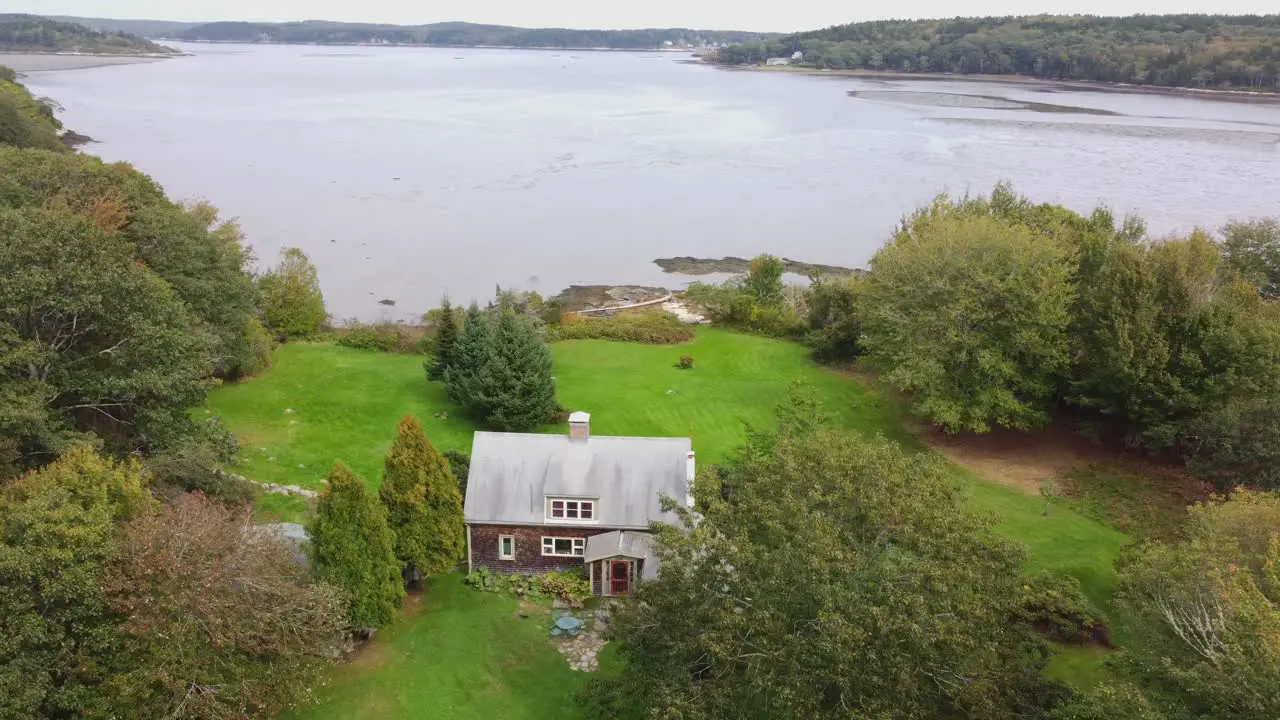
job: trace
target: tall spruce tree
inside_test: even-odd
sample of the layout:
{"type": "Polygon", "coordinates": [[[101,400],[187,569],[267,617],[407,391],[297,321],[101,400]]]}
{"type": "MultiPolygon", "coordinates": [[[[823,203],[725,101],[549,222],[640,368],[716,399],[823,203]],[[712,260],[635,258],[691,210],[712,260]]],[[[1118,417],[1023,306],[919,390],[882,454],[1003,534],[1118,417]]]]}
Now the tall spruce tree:
{"type": "Polygon", "coordinates": [[[442,299],[440,323],[436,338],[435,357],[428,370],[428,379],[435,381],[444,380],[447,369],[453,365],[455,348],[458,341],[458,330],[452,305],[447,297],[442,299]]]}
{"type": "Polygon", "coordinates": [[[552,357],[544,339],[529,319],[508,308],[504,308],[493,331],[488,356],[472,382],[470,399],[472,415],[486,425],[505,431],[519,431],[530,430],[554,417],[556,407],[554,382],[551,375],[552,357]]]}
{"type": "Polygon", "coordinates": [[[444,457],[430,444],[419,421],[410,415],[400,422],[397,436],[385,461],[385,472],[379,494],[395,537],[395,553],[402,566],[406,584],[416,582],[420,575],[435,575],[451,570],[463,555],[463,511],[457,481],[444,457]]]}
{"type": "Polygon", "coordinates": [[[477,305],[473,302],[467,310],[465,324],[453,350],[453,362],[445,374],[446,389],[450,398],[470,411],[473,407],[473,383],[476,376],[485,364],[491,349],[489,320],[477,305]]]}
{"type": "Polygon", "coordinates": [[[319,577],[345,590],[351,597],[350,618],[352,629],[361,630],[383,626],[391,621],[405,593],[400,574],[400,564],[394,552],[395,538],[388,524],[386,512],[373,495],[366,490],[365,482],[342,463],[337,463],[329,474],[327,487],[319,498],[316,514],[308,528],[311,541],[310,549],[314,568],[319,577]]]}

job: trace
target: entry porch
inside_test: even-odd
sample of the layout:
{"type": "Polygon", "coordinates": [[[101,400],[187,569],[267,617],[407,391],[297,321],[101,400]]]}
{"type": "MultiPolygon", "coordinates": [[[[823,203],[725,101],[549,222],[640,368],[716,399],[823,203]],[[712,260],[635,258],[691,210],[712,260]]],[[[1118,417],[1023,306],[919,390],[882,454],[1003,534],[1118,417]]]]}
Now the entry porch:
{"type": "Polygon", "coordinates": [[[658,559],[652,554],[652,539],[649,533],[633,531],[613,531],[589,537],[585,545],[584,559],[591,583],[593,595],[608,597],[628,595],[635,583],[657,577],[658,559]]]}

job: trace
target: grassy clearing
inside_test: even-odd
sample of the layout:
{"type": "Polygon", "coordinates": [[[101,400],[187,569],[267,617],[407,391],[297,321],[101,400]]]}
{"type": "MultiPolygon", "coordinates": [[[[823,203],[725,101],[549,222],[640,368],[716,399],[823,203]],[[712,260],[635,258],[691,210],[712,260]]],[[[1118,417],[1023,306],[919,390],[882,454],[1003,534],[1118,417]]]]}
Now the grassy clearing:
{"type": "MultiPolygon", "coordinates": [[[[517,617],[518,601],[498,594],[477,592],[464,585],[460,573],[431,580],[423,594],[411,598],[406,614],[362,650],[353,662],[343,665],[320,695],[320,704],[283,716],[292,720],[367,720],[397,718],[540,720],[551,718],[571,720],[582,715],[572,696],[588,680],[588,675],[571,671],[548,639],[550,616],[531,612],[528,618],[517,617]]],[[[602,667],[609,667],[602,653],[602,667]]]]}
{"type": "MultiPolygon", "coordinates": [[[[814,365],[798,344],[714,329],[700,329],[693,342],[670,347],[593,340],[565,341],[553,345],[559,400],[568,408],[590,411],[595,434],[648,436],[692,436],[700,464],[722,462],[745,440],[747,424],[767,428],[792,379],[803,379],[816,387],[837,427],[882,434],[922,451],[926,444],[908,430],[898,401],[845,374],[814,365]],[[683,371],[675,366],[684,353],[695,356],[697,368],[683,371]]],[[[248,383],[220,388],[210,395],[208,412],[221,416],[247,446],[240,471],[253,479],[315,487],[333,461],[343,460],[376,485],[398,421],[405,413],[417,416],[438,449],[469,449],[473,426],[457,414],[439,384],[426,384],[419,358],[357,351],[328,344],[296,344],[279,349],[273,369],[248,383]]],[[[427,608],[380,636],[370,650],[385,657],[375,668],[343,667],[321,706],[296,717],[325,718],[489,717],[575,717],[578,711],[569,698],[582,679],[569,671],[540,632],[529,636],[501,597],[471,592],[445,579],[427,591],[427,608]]],[[[992,482],[988,476],[1001,470],[983,466],[972,471],[954,464],[955,481],[965,489],[973,507],[999,519],[998,532],[1028,547],[1027,571],[1047,570],[1077,576],[1088,596],[1109,614],[1115,582],[1113,562],[1130,537],[1069,503],[1059,501],[1046,518],[1041,498],[1018,484],[992,482]]],[[[1104,650],[1064,646],[1055,657],[1048,673],[1072,684],[1087,685],[1104,676],[1104,650]]],[[[306,504],[301,499],[267,495],[259,510],[265,516],[298,520],[306,504]]],[[[548,426],[545,432],[565,432],[565,428],[548,426]]]]}

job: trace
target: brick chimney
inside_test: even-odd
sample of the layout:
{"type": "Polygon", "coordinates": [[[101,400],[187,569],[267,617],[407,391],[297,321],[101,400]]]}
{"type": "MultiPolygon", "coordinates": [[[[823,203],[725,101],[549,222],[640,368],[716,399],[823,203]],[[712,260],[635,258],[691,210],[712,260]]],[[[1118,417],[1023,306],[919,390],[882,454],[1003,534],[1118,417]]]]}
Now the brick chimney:
{"type": "Polygon", "coordinates": [[[587,440],[590,436],[590,415],[585,412],[580,411],[572,413],[569,417],[570,435],[571,440],[587,440]]]}

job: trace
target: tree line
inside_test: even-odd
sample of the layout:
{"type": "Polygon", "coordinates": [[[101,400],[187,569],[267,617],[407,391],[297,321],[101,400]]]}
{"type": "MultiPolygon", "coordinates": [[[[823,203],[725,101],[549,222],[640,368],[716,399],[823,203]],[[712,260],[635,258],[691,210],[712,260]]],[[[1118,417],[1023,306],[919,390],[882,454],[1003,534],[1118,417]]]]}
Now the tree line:
{"type": "Polygon", "coordinates": [[[128,33],[112,31],[98,31],[76,23],[59,21],[33,15],[17,14],[0,14],[0,51],[45,52],[57,52],[66,51],[105,54],[171,54],[177,51],[128,33]]]}
{"type": "Polygon", "coordinates": [[[1034,203],[999,185],[988,197],[942,198],[908,217],[871,260],[869,273],[851,278],[816,278],[808,289],[783,286],[781,262],[767,255],[756,259],[749,274],[718,286],[694,285],[688,294],[716,320],[758,332],[807,339],[819,360],[841,362],[857,359],[878,371],[882,380],[906,394],[917,414],[949,433],[987,432],[996,426],[1024,431],[1064,417],[1088,434],[1160,457],[1182,459],[1192,472],[1226,489],[1241,485],[1280,488],[1280,223],[1272,219],[1231,222],[1216,237],[1199,230],[1180,237],[1151,238],[1138,217],[1119,221],[1103,207],[1086,216],[1055,205],[1034,203]]]}
{"type": "Polygon", "coordinates": [[[714,61],[733,65],[763,63],[767,58],[803,53],[801,64],[816,68],[918,73],[1017,75],[1056,80],[1085,80],[1171,87],[1230,88],[1280,92],[1280,15],[1141,15],[1124,17],[1063,16],[1035,16],[872,21],[856,23],[723,48],[714,53],[714,61]]]}
{"type": "Polygon", "coordinates": [[[735,31],[707,31],[676,28],[627,30],[586,30],[555,28],[524,28],[456,22],[439,23],[417,26],[305,21],[289,23],[215,22],[186,29],[180,34],[183,40],[198,42],[266,42],[312,44],[356,44],[379,43],[416,45],[515,47],[540,48],[596,48],[649,50],[672,46],[699,47],[712,44],[746,42],[769,38],[775,35],[735,31]]]}

